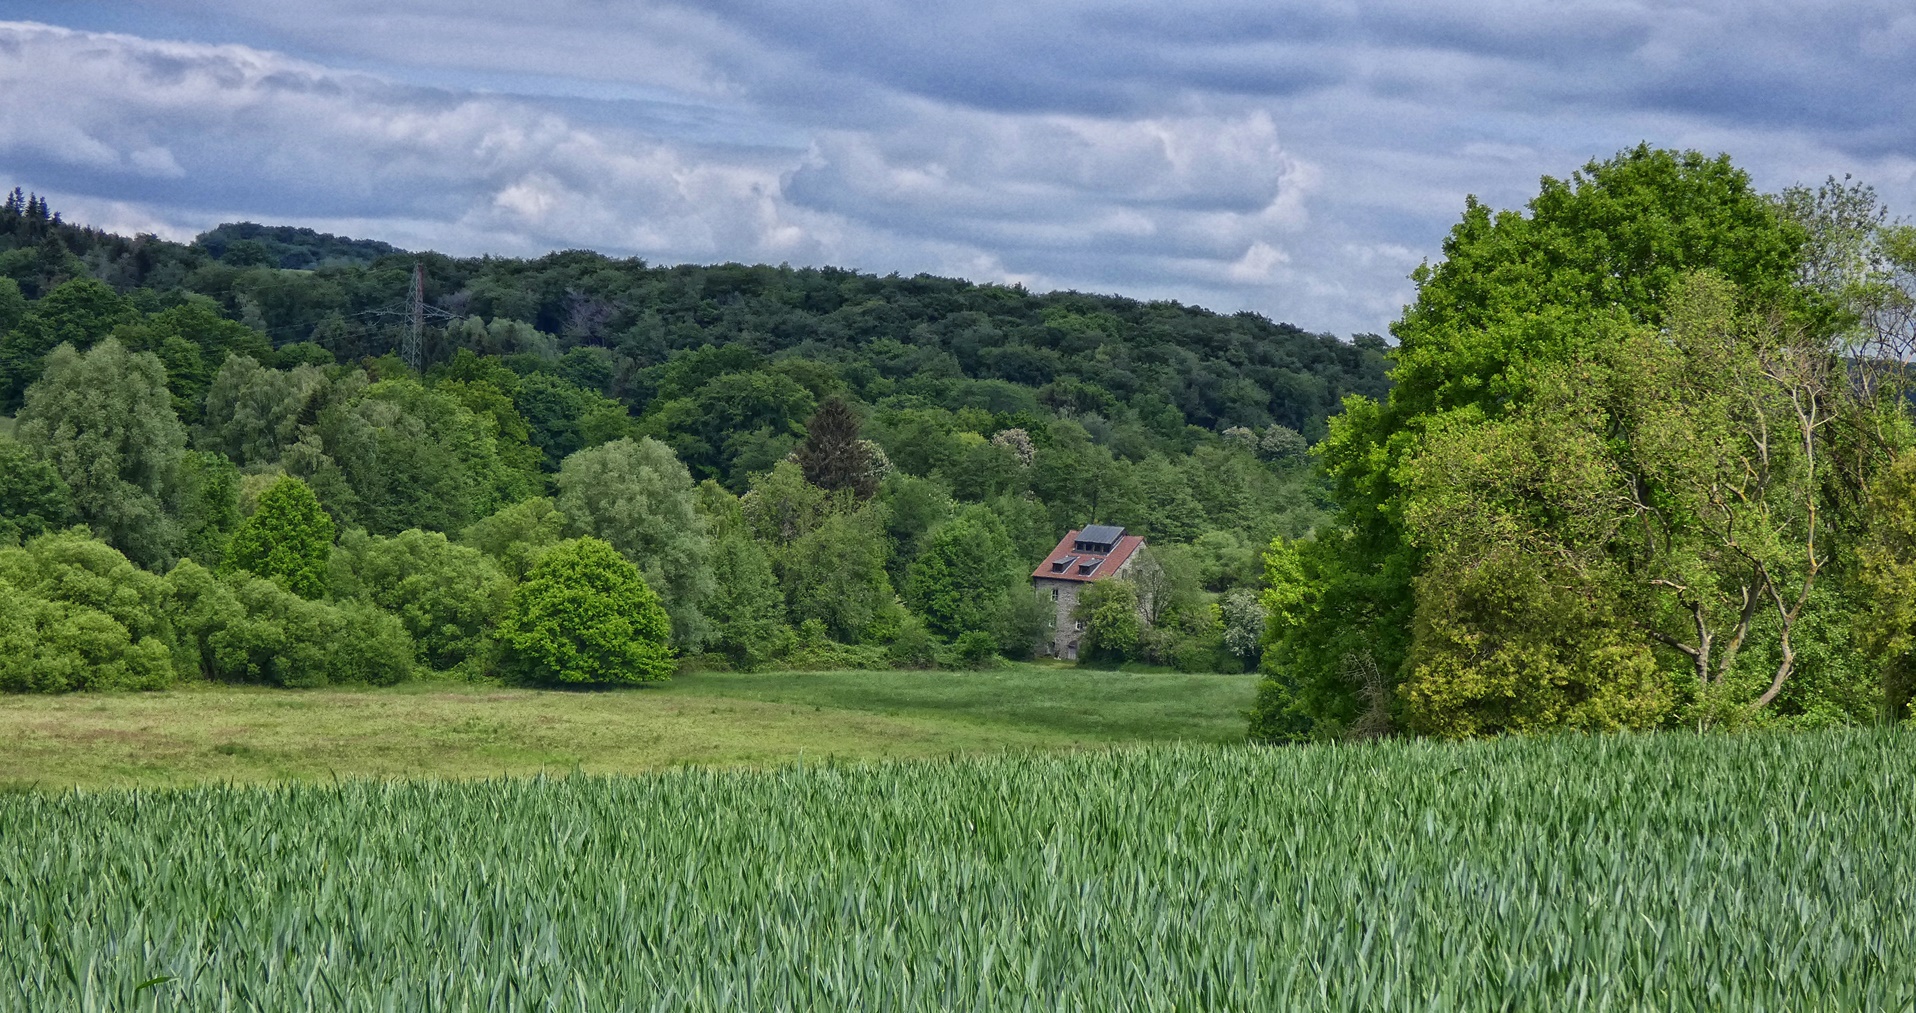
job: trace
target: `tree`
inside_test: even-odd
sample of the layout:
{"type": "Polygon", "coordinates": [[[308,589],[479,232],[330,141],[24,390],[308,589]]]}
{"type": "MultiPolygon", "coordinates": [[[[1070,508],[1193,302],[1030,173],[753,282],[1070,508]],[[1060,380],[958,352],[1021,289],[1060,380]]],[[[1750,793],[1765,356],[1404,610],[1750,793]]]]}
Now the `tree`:
{"type": "Polygon", "coordinates": [[[76,519],[71,493],[55,468],[27,447],[5,434],[0,434],[0,546],[18,542],[71,524],[76,519]]]}
{"type": "Polygon", "coordinates": [[[305,438],[316,444],[320,439],[313,429],[320,411],[336,401],[356,395],[362,384],[338,384],[321,368],[304,364],[286,371],[266,368],[248,354],[234,354],[225,359],[210,383],[195,444],[224,454],[243,468],[278,464],[290,448],[305,438]]]}
{"type": "Polygon", "coordinates": [[[20,407],[24,391],[42,375],[43,357],[63,343],[83,351],[109,336],[117,325],[137,320],[139,314],[108,286],[91,278],[81,278],[63,283],[40,299],[17,325],[0,335],[0,412],[20,407]]]}
{"type": "Polygon", "coordinates": [[[1410,540],[1403,521],[1408,495],[1398,476],[1426,430],[1440,423],[1465,426],[1493,420],[1528,403],[1527,370],[1536,364],[1567,361],[1623,324],[1661,325],[1671,288],[1689,271],[1717,270],[1748,305],[1765,305],[1803,316],[1817,300],[1793,288],[1806,232],[1778,212],[1729,161],[1641,146],[1560,180],[1547,178],[1525,213],[1491,211],[1472,198],[1446,241],[1443,261],[1414,273],[1419,296],[1392,330],[1399,341],[1387,399],[1349,398],[1318,449],[1332,483],[1343,531],[1284,547],[1280,579],[1297,578],[1304,583],[1273,585],[1266,599],[1272,622],[1263,715],[1289,712],[1304,728],[1344,728],[1369,708],[1363,692],[1346,673],[1375,670],[1393,687],[1402,679],[1424,553],[1410,540]]]}
{"type": "Polygon", "coordinates": [[[1429,553],[1418,586],[1418,617],[1405,686],[1414,725],[1453,734],[1481,734],[1555,724],[1592,728],[1655,726],[1687,703],[1681,717],[1699,725],[1744,718],[1775,704],[1803,665],[1805,631],[1842,600],[1817,593],[1839,553],[1838,471],[1843,416],[1862,411],[1827,344],[1776,315],[1738,309],[1735,289],[1707,272],[1675,288],[1661,330],[1622,325],[1569,362],[1540,364],[1524,372],[1530,400],[1497,420],[1435,423],[1401,473],[1411,493],[1404,519],[1415,545],[1429,553]],[[1676,690],[1658,669],[1653,648],[1675,659],[1676,690]]]}
{"type": "Polygon", "coordinates": [[[76,529],[42,535],[17,548],[0,548],[0,691],[57,692],[91,689],[157,689],[172,681],[174,673],[171,650],[174,634],[168,612],[164,580],[135,566],[122,553],[76,529]]]}
{"type": "Polygon", "coordinates": [[[181,533],[165,507],[176,485],[186,434],[173,409],[162,363],[150,353],[131,354],[116,340],[107,339],[83,354],[64,344],[47,356],[44,375],[29,390],[18,420],[18,437],[53,465],[71,490],[77,514],[97,534],[143,567],[162,567],[172,560],[181,533]]]}
{"type": "Polygon", "coordinates": [[[416,646],[418,660],[436,671],[464,668],[474,675],[481,674],[491,647],[491,632],[508,604],[513,585],[495,563],[478,549],[451,543],[443,534],[412,529],[390,538],[359,535],[348,538],[335,558],[335,593],[344,598],[362,598],[399,618],[416,646]]]}
{"type": "Polygon", "coordinates": [[[716,540],[713,547],[714,591],[705,608],[712,624],[711,647],[726,656],[737,669],[748,670],[762,666],[790,643],[791,633],[785,622],[785,601],[765,552],[741,532],[732,532],[716,540]]]}
{"type": "Polygon", "coordinates": [[[493,417],[474,412],[451,395],[427,388],[410,378],[378,381],[348,402],[335,402],[320,412],[314,427],[323,456],[288,455],[287,470],[311,481],[333,507],[377,534],[393,534],[412,527],[454,532],[537,489],[536,476],[510,467],[500,456],[493,417]],[[341,480],[350,496],[338,495],[326,483],[341,480]]]}
{"type": "Polygon", "coordinates": [[[319,599],[326,594],[335,526],[310,488],[298,478],[286,475],[260,495],[257,510],[240,524],[229,542],[225,567],[229,572],[244,571],[275,582],[306,599],[319,599]]]}
{"type": "Polygon", "coordinates": [[[467,527],[458,537],[461,542],[479,549],[491,558],[514,580],[523,579],[544,551],[564,540],[571,521],[556,509],[551,498],[537,497],[510,505],[467,527]]]}
{"type": "Polygon", "coordinates": [[[596,536],[615,547],[647,575],[647,583],[658,590],[672,619],[676,646],[685,651],[698,651],[710,629],[702,608],[713,589],[709,539],[696,506],[696,488],[686,467],[662,444],[648,437],[635,440],[626,438],[575,453],[564,462],[558,476],[556,506],[570,521],[572,533],[596,536]]]}
{"type": "Polygon", "coordinates": [[[859,441],[859,422],[849,405],[836,397],[823,403],[806,423],[807,436],[795,453],[807,482],[829,492],[847,488],[860,500],[869,499],[876,491],[869,454],[859,441]]]}
{"type": "Polygon", "coordinates": [[[924,618],[929,628],[942,635],[953,638],[970,631],[989,630],[1007,608],[1010,595],[1024,583],[1025,570],[996,515],[983,506],[971,506],[933,532],[925,550],[910,564],[906,585],[906,599],[924,618]]]}
{"type": "Polygon", "coordinates": [[[886,539],[884,535],[882,505],[872,504],[856,511],[831,513],[814,529],[800,537],[775,561],[787,596],[789,614],[794,622],[819,621],[835,639],[848,643],[884,639],[884,622],[895,608],[894,593],[886,571],[886,539]]]}
{"type": "Polygon", "coordinates": [[[242,520],[239,509],[239,492],[243,480],[239,471],[229,459],[217,453],[204,451],[188,451],[181,458],[180,479],[175,508],[182,535],[181,554],[216,568],[223,564],[228,541],[242,520]]]}
{"type": "Polygon", "coordinates": [[[1072,618],[1085,624],[1080,651],[1081,659],[1109,662],[1118,662],[1137,656],[1144,628],[1140,612],[1140,601],[1137,587],[1127,580],[1106,579],[1089,583],[1080,594],[1072,618]]]}
{"type": "Polygon", "coordinates": [[[1227,593],[1220,603],[1225,648],[1249,665],[1255,667],[1259,657],[1266,624],[1266,614],[1254,591],[1240,588],[1227,593]]]}
{"type": "Polygon", "coordinates": [[[412,672],[414,645],[397,618],[368,603],[315,601],[302,598],[275,582],[241,572],[222,579],[190,560],[182,562],[166,578],[173,604],[177,634],[187,662],[209,679],[306,687],[342,684],[390,685],[406,679],[412,672]]]}
{"type": "Polygon", "coordinates": [[[668,679],[672,671],[670,619],[638,569],[607,542],[587,537],[565,542],[547,552],[514,592],[497,634],[502,650],[501,669],[509,675],[533,683],[612,685],[650,682],[668,679]]]}

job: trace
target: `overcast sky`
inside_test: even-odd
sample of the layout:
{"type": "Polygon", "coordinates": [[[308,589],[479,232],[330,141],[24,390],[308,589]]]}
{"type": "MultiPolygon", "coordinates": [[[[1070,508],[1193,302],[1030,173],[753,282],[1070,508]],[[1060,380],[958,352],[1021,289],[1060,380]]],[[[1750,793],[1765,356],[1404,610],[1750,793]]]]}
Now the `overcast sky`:
{"type": "Polygon", "coordinates": [[[1439,248],[1469,192],[1499,206],[1520,206],[1544,174],[1559,175],[1639,142],[1729,152],[1766,190],[1848,173],[1875,185],[1896,213],[1916,212],[1916,12],[1907,0],[1628,2],[1176,0],[917,0],[723,0],[681,4],[626,0],[121,0],[6,0],[0,25],[0,181],[45,193],[72,220],[184,239],[225,220],[285,223],[458,254],[530,254],[577,246],[659,262],[790,262],[1177,299],[1225,311],[1249,309],[1317,331],[1382,331],[1412,294],[1406,275],[1439,248]]]}

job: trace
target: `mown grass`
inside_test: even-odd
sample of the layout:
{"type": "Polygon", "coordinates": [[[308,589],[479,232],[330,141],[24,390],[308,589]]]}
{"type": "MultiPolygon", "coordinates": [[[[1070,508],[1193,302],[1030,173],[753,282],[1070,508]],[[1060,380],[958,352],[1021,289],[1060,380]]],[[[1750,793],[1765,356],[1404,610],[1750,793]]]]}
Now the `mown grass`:
{"type": "Polygon", "coordinates": [[[563,692],[422,682],[389,689],[293,690],[203,685],[162,693],[0,698],[0,784],[59,788],[187,785],[208,782],[375,776],[485,777],[579,770],[592,773],[635,772],[679,765],[767,766],[805,757],[885,758],[987,753],[1015,749],[1085,748],[1132,742],[1242,740],[1253,677],[1120,674],[1032,664],[985,672],[702,673],[681,676],[662,686],[610,692],[563,692]]]}
{"type": "Polygon", "coordinates": [[[28,1009],[997,1010],[1907,1010],[1916,999],[1914,735],[1876,731],[1730,737],[1661,736],[1290,748],[1179,746],[743,771],[689,769],[642,776],[201,787],[189,790],[0,795],[0,879],[9,908],[0,930],[0,1007],[28,1009]]]}

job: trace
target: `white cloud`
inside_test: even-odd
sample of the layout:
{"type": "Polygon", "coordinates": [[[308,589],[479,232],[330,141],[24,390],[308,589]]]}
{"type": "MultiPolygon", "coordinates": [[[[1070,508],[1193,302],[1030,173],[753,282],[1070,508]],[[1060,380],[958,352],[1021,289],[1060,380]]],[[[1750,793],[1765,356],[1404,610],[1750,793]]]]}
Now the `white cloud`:
{"type": "Polygon", "coordinates": [[[1538,181],[1639,142],[1730,151],[1766,189],[1848,171],[1877,184],[1899,212],[1916,209],[1916,78],[1905,70],[1916,32],[1906,0],[1846,0],[1812,7],[1699,0],[1674,7],[1645,0],[1321,2],[1317,0],[974,0],[970,3],[833,0],[797,5],[751,0],[549,0],[316,0],[298,5],[216,0],[112,0],[84,7],[25,2],[117,33],[0,24],[0,164],[80,212],[189,232],[238,217],[287,222],[453,252],[518,254],[580,245],[662,261],[761,260],[951,274],[1255,310],[1315,329],[1381,330],[1412,294],[1405,274],[1439,249],[1468,192],[1499,206],[1521,205],[1538,181]],[[171,33],[249,43],[166,42],[145,38],[158,11],[171,33]]]}

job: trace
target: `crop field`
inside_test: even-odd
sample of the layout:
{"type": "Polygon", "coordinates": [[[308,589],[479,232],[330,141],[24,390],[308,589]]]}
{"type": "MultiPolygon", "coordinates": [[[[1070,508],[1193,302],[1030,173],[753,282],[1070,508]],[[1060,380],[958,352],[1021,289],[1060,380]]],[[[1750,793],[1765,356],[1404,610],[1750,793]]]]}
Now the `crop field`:
{"type": "Polygon", "coordinates": [[[1916,999],[1915,735],[1877,731],[1732,737],[1661,736],[1511,740],[1465,746],[1413,743],[1272,749],[1189,745],[977,758],[475,781],[376,781],[0,795],[0,881],[9,911],[0,928],[0,1007],[15,1009],[1004,1010],[1219,1009],[1908,1010],[1916,999]]]}

